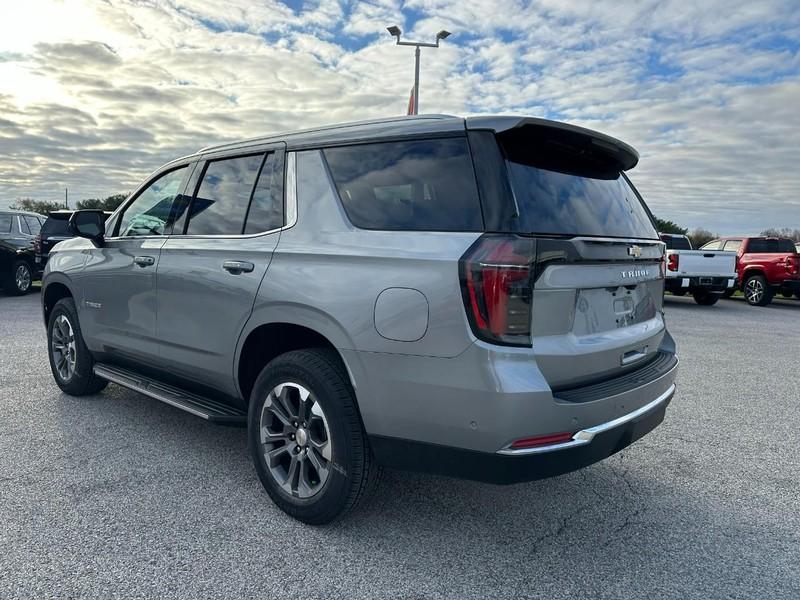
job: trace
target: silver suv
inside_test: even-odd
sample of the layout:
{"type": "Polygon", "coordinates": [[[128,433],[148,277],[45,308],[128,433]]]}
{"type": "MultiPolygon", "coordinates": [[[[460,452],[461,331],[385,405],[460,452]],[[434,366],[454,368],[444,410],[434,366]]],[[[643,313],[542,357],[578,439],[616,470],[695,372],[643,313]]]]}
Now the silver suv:
{"type": "Polygon", "coordinates": [[[77,211],[69,224],[77,238],[59,243],[51,253],[44,278],[42,298],[52,372],[59,387],[70,395],[94,394],[111,381],[216,423],[247,425],[255,471],[279,508],[307,523],[327,523],[357,504],[374,486],[382,466],[428,472],[502,484],[533,480],[581,468],[619,451],[660,424],[675,389],[676,348],[665,327],[662,306],[664,249],[646,206],[624,173],[639,161],[635,149],[615,139],[583,128],[534,118],[423,116],[340,125],[216,146],[169,163],[150,176],[104,224],[101,212],[77,211]]]}

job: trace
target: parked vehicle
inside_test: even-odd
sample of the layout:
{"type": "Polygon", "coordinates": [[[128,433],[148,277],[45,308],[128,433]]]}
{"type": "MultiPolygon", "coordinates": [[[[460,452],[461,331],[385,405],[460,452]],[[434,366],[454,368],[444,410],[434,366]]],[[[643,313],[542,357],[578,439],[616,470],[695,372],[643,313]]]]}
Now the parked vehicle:
{"type": "Polygon", "coordinates": [[[690,292],[699,305],[714,305],[725,291],[734,289],[736,275],[735,256],[731,253],[693,250],[689,238],[683,235],[661,233],[660,238],[666,245],[666,267],[665,289],[678,297],[690,292]]]}
{"type": "Polygon", "coordinates": [[[0,210],[0,284],[6,293],[21,295],[30,291],[33,281],[40,278],[42,270],[35,264],[33,248],[34,237],[41,229],[43,217],[39,214],[22,211],[0,210]]]}
{"type": "MultiPolygon", "coordinates": [[[[34,242],[35,258],[35,262],[42,270],[46,264],[49,257],[49,253],[53,246],[59,242],[74,237],[69,228],[69,219],[75,211],[66,209],[50,212],[34,242]]],[[[111,212],[104,212],[105,217],[110,216],[111,212]]]]}
{"type": "Polygon", "coordinates": [[[382,465],[504,484],[551,476],[586,466],[617,452],[659,425],[675,389],[676,347],[663,322],[663,247],[646,206],[623,172],[638,162],[637,151],[619,140],[579,127],[534,118],[422,116],[340,125],[208,148],[158,169],[104,224],[97,212],[76,212],[70,223],[78,237],[55,246],[47,263],[42,300],[52,374],[62,390],[73,395],[97,393],[109,380],[214,422],[247,424],[254,468],[273,501],[287,513],[307,523],[326,523],[354,506],[374,484],[382,465]]]}
{"type": "Polygon", "coordinates": [[[742,290],[748,303],[757,306],[766,306],[771,302],[775,293],[779,292],[788,297],[793,293],[800,299],[800,254],[792,241],[784,238],[758,237],[731,237],[714,240],[704,245],[702,249],[713,250],[722,250],[736,252],[736,260],[738,279],[742,290]]]}

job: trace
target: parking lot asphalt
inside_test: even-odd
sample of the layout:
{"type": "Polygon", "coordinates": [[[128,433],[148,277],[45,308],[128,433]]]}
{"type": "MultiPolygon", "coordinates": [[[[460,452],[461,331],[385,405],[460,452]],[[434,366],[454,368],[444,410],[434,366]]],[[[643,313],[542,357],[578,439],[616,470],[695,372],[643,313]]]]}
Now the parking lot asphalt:
{"type": "Polygon", "coordinates": [[[37,293],[19,299],[0,295],[0,597],[143,597],[377,598],[800,598],[800,301],[779,300],[767,308],[753,308],[736,299],[701,308],[689,298],[666,298],[667,322],[678,344],[681,361],[677,394],[661,427],[624,451],[582,471],[548,480],[505,487],[389,471],[372,501],[340,523],[319,529],[303,525],[282,514],[269,500],[250,465],[244,429],[216,427],[171,407],[112,385],[99,395],[79,399],[63,395],[51,379],[37,293]]]}

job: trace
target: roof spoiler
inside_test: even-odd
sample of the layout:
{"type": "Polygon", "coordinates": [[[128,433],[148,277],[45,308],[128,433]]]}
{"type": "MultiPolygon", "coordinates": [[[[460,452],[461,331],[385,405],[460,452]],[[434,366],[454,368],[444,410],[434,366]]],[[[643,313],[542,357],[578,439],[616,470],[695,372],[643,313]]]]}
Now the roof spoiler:
{"type": "Polygon", "coordinates": [[[498,134],[529,127],[556,140],[562,140],[574,146],[578,142],[582,145],[589,145],[592,151],[607,156],[621,171],[626,171],[635,167],[639,159],[639,154],[633,147],[617,139],[602,133],[574,125],[544,119],[529,117],[499,116],[497,117],[470,117],[466,119],[466,129],[471,130],[491,130],[498,134]]]}

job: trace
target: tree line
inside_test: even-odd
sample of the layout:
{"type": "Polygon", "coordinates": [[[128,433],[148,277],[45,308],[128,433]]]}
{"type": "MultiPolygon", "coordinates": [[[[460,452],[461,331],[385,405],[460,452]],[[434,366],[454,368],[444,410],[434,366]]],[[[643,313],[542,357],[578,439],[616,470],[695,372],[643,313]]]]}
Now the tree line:
{"type": "MultiPolygon", "coordinates": [[[[65,209],[64,203],[56,201],[41,201],[30,198],[21,198],[11,205],[11,209],[18,210],[22,210],[41,214],[45,216],[51,212],[65,209]]],[[[128,194],[116,194],[103,198],[93,198],[81,200],[76,203],[76,209],[98,209],[106,211],[114,211],[128,196],[128,194]]]]}
{"type": "MultiPolygon", "coordinates": [[[[686,235],[690,240],[694,248],[698,248],[712,240],[721,237],[718,233],[714,233],[704,228],[699,227],[691,230],[685,228],[670,220],[664,220],[654,216],[659,232],[682,235],[686,235]]],[[[790,239],[796,243],[800,243],[800,229],[785,228],[768,228],[760,232],[760,236],[786,238],[790,239]]]]}

